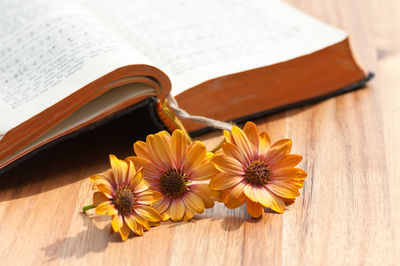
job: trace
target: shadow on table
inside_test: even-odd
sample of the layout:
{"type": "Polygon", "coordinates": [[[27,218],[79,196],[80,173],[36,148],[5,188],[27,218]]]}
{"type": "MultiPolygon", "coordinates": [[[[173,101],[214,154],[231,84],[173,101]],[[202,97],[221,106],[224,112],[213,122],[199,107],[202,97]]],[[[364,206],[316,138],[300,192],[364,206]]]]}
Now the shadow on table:
{"type": "MultiPolygon", "coordinates": [[[[50,262],[60,258],[72,258],[70,257],[79,258],[83,257],[87,254],[92,252],[97,253],[104,251],[107,247],[110,240],[113,236],[109,233],[111,229],[111,225],[109,225],[103,229],[98,228],[92,221],[93,217],[89,217],[86,213],[81,213],[80,216],[82,218],[85,229],[76,235],[72,237],[68,237],[57,241],[46,247],[42,249],[47,257],[46,263],[50,262]],[[103,239],[99,239],[99,237],[103,237],[103,239]],[[97,237],[93,237],[94,234],[97,237]],[[66,253],[62,252],[66,250],[66,253]]],[[[100,216],[95,217],[98,218],[103,219],[109,217],[100,216]]]]}
{"type": "MultiPolygon", "coordinates": [[[[263,212],[263,216],[256,218],[251,217],[247,212],[245,204],[235,209],[229,209],[224,206],[223,203],[219,203],[212,209],[208,209],[200,215],[195,215],[193,219],[187,222],[171,222],[163,223],[163,225],[173,228],[181,226],[186,226],[189,224],[193,224],[207,220],[211,221],[212,223],[216,222],[225,231],[230,232],[238,230],[246,223],[251,224],[255,224],[261,222],[265,216],[270,215],[281,215],[268,208],[264,208],[263,212]]],[[[290,206],[296,201],[291,200],[286,202],[286,207],[290,206]]]]}
{"type": "MultiPolygon", "coordinates": [[[[82,212],[79,216],[82,219],[83,225],[82,231],[73,236],[64,238],[53,243],[42,249],[42,250],[47,258],[46,263],[59,259],[65,259],[72,258],[79,259],[90,253],[97,253],[102,252],[107,249],[109,243],[116,242],[122,242],[119,233],[112,232],[111,225],[111,220],[109,216],[91,215],[82,212]],[[105,228],[100,228],[94,223],[106,221],[108,222],[105,228]]],[[[177,227],[182,226],[186,226],[207,220],[218,223],[224,231],[231,232],[238,230],[246,223],[250,223],[252,224],[261,222],[263,218],[252,218],[245,210],[245,204],[240,207],[229,211],[233,211],[227,215],[216,217],[211,213],[202,216],[196,215],[192,220],[188,221],[176,222],[168,221],[161,224],[161,227],[165,226],[172,230],[177,227]]],[[[277,214],[266,207],[264,210],[265,214],[277,214]]],[[[129,238],[139,237],[131,233],[129,238]]]]}
{"type": "Polygon", "coordinates": [[[217,222],[224,231],[235,231],[239,229],[245,222],[257,222],[261,219],[255,219],[251,217],[247,214],[245,205],[235,209],[228,209],[221,204],[218,206],[214,206],[215,209],[207,209],[204,213],[200,214],[196,214],[193,219],[189,221],[175,222],[168,221],[163,223],[163,225],[173,228],[181,226],[188,226],[189,224],[193,224],[209,220],[213,223],[217,222]],[[225,210],[221,214],[221,208],[225,210]]]}
{"type": "Polygon", "coordinates": [[[66,139],[43,150],[24,160],[6,171],[0,174],[0,202],[30,196],[76,182],[89,176],[103,171],[109,168],[108,155],[111,153],[121,158],[132,155],[133,151],[132,145],[135,140],[144,139],[146,135],[155,132],[154,125],[149,121],[138,124],[134,124],[135,118],[127,115],[110,121],[96,128],[66,139]]]}

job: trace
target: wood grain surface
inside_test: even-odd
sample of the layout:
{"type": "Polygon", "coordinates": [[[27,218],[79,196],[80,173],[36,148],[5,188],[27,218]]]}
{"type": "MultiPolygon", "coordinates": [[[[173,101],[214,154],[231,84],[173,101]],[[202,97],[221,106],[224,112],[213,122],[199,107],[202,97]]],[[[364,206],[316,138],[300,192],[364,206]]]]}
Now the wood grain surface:
{"type": "MultiPolygon", "coordinates": [[[[105,141],[100,130],[66,141],[36,156],[16,169],[0,176],[0,265],[72,265],[76,264],[105,265],[398,265],[400,256],[400,81],[400,0],[291,0],[290,3],[324,21],[348,31],[354,52],[363,66],[377,75],[367,88],[316,104],[282,113],[255,121],[261,129],[269,132],[274,140],[285,137],[293,138],[293,152],[304,155],[304,159],[300,166],[309,173],[300,197],[282,214],[268,212],[260,219],[250,219],[243,207],[230,211],[220,204],[187,223],[166,223],[152,229],[142,237],[131,237],[123,244],[118,234],[110,234],[110,220],[106,217],[81,213],[81,206],[91,202],[91,184],[87,176],[108,169],[107,154],[112,153],[122,157],[132,153],[129,136],[119,136],[105,141]]],[[[202,137],[210,148],[219,141],[221,135],[214,134],[202,137]]]]}

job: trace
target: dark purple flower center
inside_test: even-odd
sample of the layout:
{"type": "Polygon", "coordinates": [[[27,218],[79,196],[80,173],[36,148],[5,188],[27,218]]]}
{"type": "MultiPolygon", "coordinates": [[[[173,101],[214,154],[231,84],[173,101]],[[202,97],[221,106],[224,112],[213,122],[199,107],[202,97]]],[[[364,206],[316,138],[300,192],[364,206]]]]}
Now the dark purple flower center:
{"type": "Polygon", "coordinates": [[[172,168],[162,173],[162,175],[160,178],[160,189],[162,194],[175,198],[179,197],[188,190],[187,184],[189,180],[186,173],[179,169],[172,168]]]}
{"type": "Polygon", "coordinates": [[[261,186],[265,185],[271,176],[272,175],[272,171],[269,165],[270,164],[264,163],[266,162],[256,160],[251,163],[247,168],[245,172],[245,175],[247,182],[255,186],[261,186]]]}
{"type": "Polygon", "coordinates": [[[126,186],[123,186],[118,188],[114,198],[113,202],[115,206],[120,213],[125,214],[130,213],[134,206],[136,201],[136,197],[133,191],[132,191],[130,187],[126,186]]]}

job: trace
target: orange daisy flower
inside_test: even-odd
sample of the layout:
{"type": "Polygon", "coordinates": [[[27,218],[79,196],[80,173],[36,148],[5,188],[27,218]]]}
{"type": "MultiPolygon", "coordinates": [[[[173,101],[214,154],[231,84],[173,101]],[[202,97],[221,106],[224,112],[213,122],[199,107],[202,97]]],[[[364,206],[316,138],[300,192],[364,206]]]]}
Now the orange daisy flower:
{"type": "Polygon", "coordinates": [[[195,213],[202,213],[204,209],[213,207],[214,201],[218,196],[219,193],[210,189],[207,181],[218,172],[211,161],[212,153],[206,151],[206,148],[202,142],[196,141],[190,143],[182,130],[175,130],[171,136],[168,132],[162,131],[154,135],[147,136],[146,142],[139,141],[134,144],[134,151],[137,156],[129,157],[126,159],[133,161],[136,166],[143,167],[144,171],[144,177],[149,183],[152,189],[160,192],[164,197],[152,205],[160,212],[163,221],[168,220],[170,218],[174,221],[189,220],[193,217],[195,213]]]}
{"type": "Polygon", "coordinates": [[[250,215],[255,218],[260,217],[263,212],[263,207],[267,207],[281,214],[285,209],[285,202],[293,201],[299,194],[299,189],[303,188],[304,179],[307,175],[305,171],[298,168],[294,168],[302,159],[301,155],[289,154],[292,144],[291,139],[282,139],[271,145],[270,136],[265,132],[259,134],[256,125],[251,122],[247,122],[243,130],[238,127],[234,126],[231,133],[227,131],[224,132],[226,142],[222,145],[222,151],[215,155],[213,162],[219,173],[212,178],[210,182],[210,188],[221,191],[221,198],[228,208],[236,208],[246,203],[247,210],[250,215]]]}
{"type": "Polygon", "coordinates": [[[111,169],[108,170],[101,174],[91,176],[90,179],[97,190],[93,195],[93,205],[96,206],[96,214],[107,214],[112,216],[112,228],[115,232],[119,232],[123,241],[127,239],[131,231],[138,235],[143,235],[143,230],[150,230],[150,226],[159,225],[161,217],[157,211],[151,207],[152,203],[160,199],[162,196],[159,192],[148,190],[149,186],[148,182],[143,179],[143,169],[136,171],[132,162],[128,162],[117,159],[114,155],[110,155],[110,159],[111,169]]]}

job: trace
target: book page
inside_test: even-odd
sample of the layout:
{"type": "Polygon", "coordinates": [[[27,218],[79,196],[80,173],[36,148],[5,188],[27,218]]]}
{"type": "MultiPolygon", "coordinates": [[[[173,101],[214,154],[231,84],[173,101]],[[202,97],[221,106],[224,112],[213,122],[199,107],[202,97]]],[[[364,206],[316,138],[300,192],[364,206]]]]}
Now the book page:
{"type": "Polygon", "coordinates": [[[16,126],[66,97],[89,83],[110,72],[122,66],[135,63],[140,64],[150,64],[149,60],[136,50],[127,42],[111,31],[100,21],[84,8],[80,7],[77,3],[68,3],[64,1],[48,0],[35,0],[31,1],[17,0],[0,0],[0,128],[0,136],[16,126]]]}
{"type": "Polygon", "coordinates": [[[346,38],[346,33],[322,23],[278,0],[214,0],[192,1],[171,0],[167,1],[157,0],[141,1],[119,0],[112,1],[100,0],[94,2],[89,0],[81,1],[95,14],[145,55],[170,76],[172,83],[172,94],[175,95],[204,81],[224,75],[251,69],[289,60],[324,48],[341,41],[346,38]]]}

